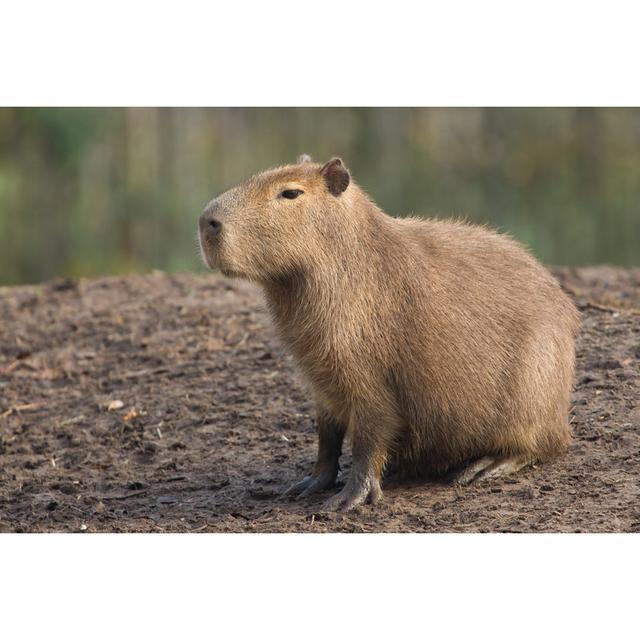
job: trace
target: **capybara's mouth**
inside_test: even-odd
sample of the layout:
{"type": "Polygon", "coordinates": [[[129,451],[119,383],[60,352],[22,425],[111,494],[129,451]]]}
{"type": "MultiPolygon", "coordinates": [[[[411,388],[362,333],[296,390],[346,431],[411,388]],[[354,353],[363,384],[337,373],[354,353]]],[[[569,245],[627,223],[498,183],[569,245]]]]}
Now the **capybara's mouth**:
{"type": "Polygon", "coordinates": [[[211,269],[220,269],[220,258],[219,256],[220,252],[219,242],[212,243],[212,241],[200,232],[199,237],[200,250],[202,258],[207,267],[211,269]]]}
{"type": "Polygon", "coordinates": [[[213,241],[205,236],[200,235],[200,247],[203,260],[208,268],[212,270],[219,270],[225,277],[244,277],[244,274],[232,268],[226,263],[221,254],[222,250],[220,238],[215,238],[213,241]]]}

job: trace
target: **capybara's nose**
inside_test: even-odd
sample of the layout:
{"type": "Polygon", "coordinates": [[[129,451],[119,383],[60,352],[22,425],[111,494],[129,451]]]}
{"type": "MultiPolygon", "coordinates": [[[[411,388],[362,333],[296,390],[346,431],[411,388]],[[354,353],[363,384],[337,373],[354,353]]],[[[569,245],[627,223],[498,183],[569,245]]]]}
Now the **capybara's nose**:
{"type": "Polygon", "coordinates": [[[202,233],[207,235],[212,236],[218,235],[221,229],[222,225],[219,219],[213,216],[212,211],[205,211],[200,218],[200,228],[202,233]]]}

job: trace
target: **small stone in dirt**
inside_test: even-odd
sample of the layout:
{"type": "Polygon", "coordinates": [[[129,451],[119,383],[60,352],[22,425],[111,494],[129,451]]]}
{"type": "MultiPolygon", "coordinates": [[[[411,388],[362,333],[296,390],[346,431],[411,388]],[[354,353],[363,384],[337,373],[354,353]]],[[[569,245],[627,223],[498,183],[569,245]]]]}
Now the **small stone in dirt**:
{"type": "Polygon", "coordinates": [[[545,484],[540,487],[540,491],[545,492],[550,492],[554,490],[554,486],[549,484],[545,484]]]}
{"type": "Polygon", "coordinates": [[[141,415],[141,412],[137,410],[133,407],[123,418],[124,422],[129,422],[133,420],[141,415]]]}
{"type": "Polygon", "coordinates": [[[81,532],[82,531],[86,531],[88,527],[87,526],[86,524],[81,524],[79,528],[81,532]]]}
{"type": "Polygon", "coordinates": [[[108,404],[107,409],[109,411],[114,411],[123,408],[124,404],[121,400],[113,400],[108,404]]]}

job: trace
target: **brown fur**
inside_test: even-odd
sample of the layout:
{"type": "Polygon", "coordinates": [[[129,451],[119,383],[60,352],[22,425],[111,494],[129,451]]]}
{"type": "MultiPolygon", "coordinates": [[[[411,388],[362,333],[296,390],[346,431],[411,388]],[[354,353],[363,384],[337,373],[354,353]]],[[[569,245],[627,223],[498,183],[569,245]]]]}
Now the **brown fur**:
{"type": "Polygon", "coordinates": [[[569,443],[568,409],[574,369],[574,338],[578,325],[578,312],[551,275],[520,244],[506,236],[465,222],[392,218],[380,210],[352,180],[338,159],[321,166],[304,158],[302,163],[261,173],[210,202],[201,219],[201,247],[207,264],[229,275],[248,278],[262,285],[277,329],[313,388],[318,411],[320,443],[318,462],[307,487],[314,477],[318,489],[328,487],[335,477],[343,435],[350,436],[354,454],[347,507],[380,497],[379,480],[385,466],[394,463],[409,474],[439,473],[484,456],[522,456],[530,462],[547,460],[565,449],[569,443]],[[222,223],[220,233],[210,237],[206,224],[213,218],[222,223]],[[304,193],[291,201],[280,195],[284,189],[303,189],[304,193]]]}

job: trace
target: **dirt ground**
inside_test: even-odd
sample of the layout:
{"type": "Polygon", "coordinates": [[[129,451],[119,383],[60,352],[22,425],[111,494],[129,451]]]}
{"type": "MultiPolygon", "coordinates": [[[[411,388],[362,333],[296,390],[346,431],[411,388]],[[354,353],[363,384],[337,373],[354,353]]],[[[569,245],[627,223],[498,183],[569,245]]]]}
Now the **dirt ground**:
{"type": "MultiPolygon", "coordinates": [[[[460,488],[437,482],[387,484],[383,504],[338,514],[318,513],[328,494],[300,501],[279,497],[282,491],[312,467],[316,445],[310,400],[271,328],[259,293],[249,285],[212,275],[169,275],[162,273],[134,277],[52,282],[41,286],[0,288],[0,531],[151,532],[159,531],[340,532],[640,531],[640,272],[601,267],[555,271],[583,312],[583,329],[578,342],[578,369],[572,410],[574,439],[570,452],[556,461],[527,470],[510,479],[460,488]]],[[[349,459],[346,455],[341,478],[349,470],[349,459]]]]}

